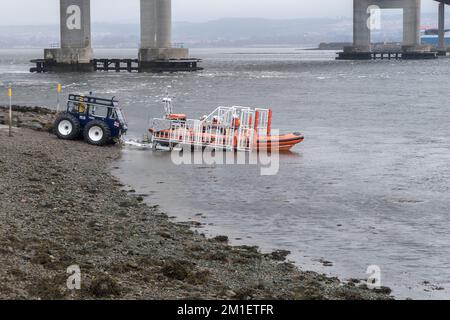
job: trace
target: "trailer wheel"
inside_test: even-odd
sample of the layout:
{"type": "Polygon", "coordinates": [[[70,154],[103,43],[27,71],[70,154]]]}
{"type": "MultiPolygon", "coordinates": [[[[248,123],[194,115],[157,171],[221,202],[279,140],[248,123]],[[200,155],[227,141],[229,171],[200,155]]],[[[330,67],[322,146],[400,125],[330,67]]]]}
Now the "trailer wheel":
{"type": "Polygon", "coordinates": [[[64,140],[74,140],[79,136],[80,132],[80,124],[78,120],[73,116],[69,114],[65,113],[66,114],[62,114],[55,120],[53,130],[57,137],[64,140]]]}
{"type": "Polygon", "coordinates": [[[87,143],[98,146],[103,146],[111,142],[111,132],[108,126],[102,121],[94,120],[86,125],[84,129],[84,138],[87,143]]]}

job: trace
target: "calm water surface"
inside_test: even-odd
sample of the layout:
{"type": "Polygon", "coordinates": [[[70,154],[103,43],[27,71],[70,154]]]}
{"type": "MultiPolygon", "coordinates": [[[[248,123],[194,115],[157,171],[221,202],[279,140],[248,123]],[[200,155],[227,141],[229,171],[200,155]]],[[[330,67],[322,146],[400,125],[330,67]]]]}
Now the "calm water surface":
{"type": "MultiPolygon", "coordinates": [[[[210,235],[227,233],[235,244],[258,244],[265,250],[281,248],[293,251],[290,258],[304,268],[323,272],[343,278],[365,278],[368,265],[377,265],[382,269],[382,284],[392,287],[398,298],[450,298],[450,195],[450,60],[418,61],[337,62],[333,60],[334,52],[320,52],[291,49],[194,49],[192,54],[204,60],[205,71],[191,74],[148,74],[108,73],[55,75],[28,73],[28,60],[43,55],[39,50],[0,50],[0,87],[14,83],[15,103],[54,106],[56,82],[63,83],[65,93],[93,91],[99,95],[119,97],[132,127],[127,139],[140,139],[147,129],[148,119],[162,115],[161,97],[167,86],[171,86],[177,112],[198,117],[211,111],[218,105],[235,105],[272,107],[274,111],[274,126],[284,132],[301,131],[306,135],[305,143],[280,158],[280,173],[275,176],[261,176],[258,166],[174,166],[168,154],[145,151],[127,147],[113,172],[140,193],[149,194],[148,202],[160,204],[167,213],[180,221],[195,220],[207,224],[199,231],[210,235]],[[323,267],[321,259],[333,262],[333,267],[323,267]]],[[[135,50],[96,50],[98,56],[135,57],[135,50]]],[[[7,101],[6,90],[2,90],[0,97],[2,105],[7,101]]]]}

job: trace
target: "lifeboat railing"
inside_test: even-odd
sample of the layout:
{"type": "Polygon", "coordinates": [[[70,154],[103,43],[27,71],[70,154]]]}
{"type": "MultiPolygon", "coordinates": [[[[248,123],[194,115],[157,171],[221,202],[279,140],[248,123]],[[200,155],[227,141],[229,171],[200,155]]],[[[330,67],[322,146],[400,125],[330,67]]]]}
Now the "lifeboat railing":
{"type": "Polygon", "coordinates": [[[218,150],[226,150],[251,151],[256,149],[258,137],[270,135],[271,117],[271,110],[267,109],[253,109],[245,107],[233,106],[235,107],[219,107],[209,115],[199,120],[189,119],[184,121],[180,120],[164,119],[154,119],[152,131],[152,143],[165,145],[171,149],[176,145],[212,148],[218,150]]]}

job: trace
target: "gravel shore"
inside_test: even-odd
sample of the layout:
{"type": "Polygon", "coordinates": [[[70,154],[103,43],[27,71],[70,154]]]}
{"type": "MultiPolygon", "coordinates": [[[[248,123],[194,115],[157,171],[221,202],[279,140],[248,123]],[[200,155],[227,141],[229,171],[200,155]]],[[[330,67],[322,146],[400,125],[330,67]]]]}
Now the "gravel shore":
{"type": "Polygon", "coordinates": [[[390,290],[386,288],[376,291],[368,290],[363,283],[356,281],[347,283],[312,272],[306,272],[285,261],[286,251],[263,255],[256,247],[230,246],[225,236],[208,239],[184,225],[172,223],[158,208],[145,205],[141,197],[129,191],[109,173],[112,162],[120,156],[120,145],[101,148],[88,145],[81,141],[63,141],[48,133],[46,121],[55,115],[51,112],[41,114],[35,111],[25,110],[22,116],[29,119],[21,122],[30,123],[32,118],[41,117],[34,129],[14,128],[14,138],[9,138],[5,129],[0,129],[0,281],[0,299],[390,299],[390,290]],[[67,267],[77,264],[81,270],[81,290],[67,290],[67,267]]]}

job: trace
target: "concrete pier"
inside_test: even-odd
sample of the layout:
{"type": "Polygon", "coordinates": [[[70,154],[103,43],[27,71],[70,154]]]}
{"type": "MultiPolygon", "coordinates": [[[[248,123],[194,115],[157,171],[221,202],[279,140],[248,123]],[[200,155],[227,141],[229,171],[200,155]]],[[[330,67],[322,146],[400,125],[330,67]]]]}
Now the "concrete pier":
{"type": "Polygon", "coordinates": [[[371,32],[368,26],[368,22],[370,18],[369,8],[370,4],[370,0],[354,0],[353,5],[353,47],[350,49],[355,52],[371,52],[371,32]]]}
{"type": "Polygon", "coordinates": [[[44,54],[45,68],[49,71],[95,71],[91,62],[93,58],[93,51],[91,47],[91,23],[90,0],[60,0],[60,28],[61,48],[55,48],[45,49],[44,54]]]}
{"type": "Polygon", "coordinates": [[[191,71],[200,70],[197,66],[198,59],[189,59],[189,50],[186,48],[172,48],[172,0],[140,0],[141,28],[141,42],[138,59],[140,66],[140,71],[154,71],[158,72],[167,71],[191,71]]]}
{"type": "Polygon", "coordinates": [[[403,31],[402,58],[407,59],[427,59],[436,54],[431,52],[430,46],[425,46],[421,45],[420,34],[421,0],[354,0],[353,15],[354,32],[353,35],[353,46],[344,48],[344,52],[340,53],[338,59],[345,60],[362,60],[371,59],[372,55],[370,22],[372,10],[377,9],[403,9],[403,31]]]}
{"type": "Polygon", "coordinates": [[[425,46],[421,46],[420,34],[421,12],[421,0],[402,0],[403,14],[403,51],[411,52],[416,51],[421,51],[425,49],[425,46]]]}
{"type": "Polygon", "coordinates": [[[445,3],[441,2],[440,4],[439,2],[438,19],[438,51],[440,55],[446,55],[446,49],[447,51],[445,40],[445,3]]]}

